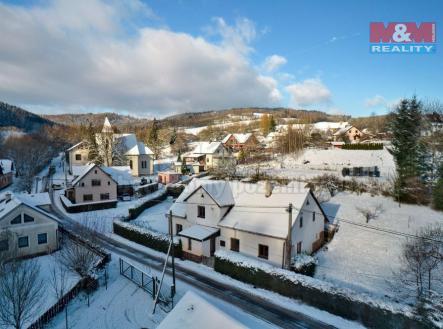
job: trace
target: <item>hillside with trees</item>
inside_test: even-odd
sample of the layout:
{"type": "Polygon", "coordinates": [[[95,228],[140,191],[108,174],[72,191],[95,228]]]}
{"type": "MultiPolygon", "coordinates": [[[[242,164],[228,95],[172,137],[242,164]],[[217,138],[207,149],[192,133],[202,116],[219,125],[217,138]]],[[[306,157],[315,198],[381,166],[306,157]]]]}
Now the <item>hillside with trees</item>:
{"type": "Polygon", "coordinates": [[[14,127],[11,129],[19,129],[25,132],[30,133],[35,132],[39,130],[44,126],[53,126],[54,122],[16,106],[11,105],[0,101],[0,127],[14,127]]]}

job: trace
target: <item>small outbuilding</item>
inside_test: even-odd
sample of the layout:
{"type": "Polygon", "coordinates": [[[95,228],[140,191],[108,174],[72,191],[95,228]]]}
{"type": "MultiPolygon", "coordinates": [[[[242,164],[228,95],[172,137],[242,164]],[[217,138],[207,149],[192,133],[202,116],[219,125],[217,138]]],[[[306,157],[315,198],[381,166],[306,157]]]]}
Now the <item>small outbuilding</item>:
{"type": "Polygon", "coordinates": [[[173,184],[179,182],[181,178],[181,174],[173,171],[166,171],[162,172],[159,172],[158,175],[158,183],[160,183],[165,185],[169,184],[173,184]]]}

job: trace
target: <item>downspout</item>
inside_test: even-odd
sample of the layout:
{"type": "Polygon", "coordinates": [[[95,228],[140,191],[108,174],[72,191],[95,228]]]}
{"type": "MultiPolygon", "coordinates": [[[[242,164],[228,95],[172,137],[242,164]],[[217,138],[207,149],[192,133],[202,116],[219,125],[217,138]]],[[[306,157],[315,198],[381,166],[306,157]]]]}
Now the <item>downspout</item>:
{"type": "Polygon", "coordinates": [[[289,212],[288,221],[288,232],[286,246],[286,268],[289,269],[290,269],[291,260],[292,242],[292,207],[293,209],[292,203],[289,203],[288,212],[289,212]]]}

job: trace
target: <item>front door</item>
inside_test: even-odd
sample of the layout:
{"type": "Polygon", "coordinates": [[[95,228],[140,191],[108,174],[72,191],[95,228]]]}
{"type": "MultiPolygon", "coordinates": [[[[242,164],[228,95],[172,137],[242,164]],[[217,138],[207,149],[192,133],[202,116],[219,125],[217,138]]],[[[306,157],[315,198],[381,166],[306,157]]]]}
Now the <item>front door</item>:
{"type": "Polygon", "coordinates": [[[215,242],[216,238],[214,237],[213,236],[210,240],[210,256],[213,256],[215,252],[215,242]]]}

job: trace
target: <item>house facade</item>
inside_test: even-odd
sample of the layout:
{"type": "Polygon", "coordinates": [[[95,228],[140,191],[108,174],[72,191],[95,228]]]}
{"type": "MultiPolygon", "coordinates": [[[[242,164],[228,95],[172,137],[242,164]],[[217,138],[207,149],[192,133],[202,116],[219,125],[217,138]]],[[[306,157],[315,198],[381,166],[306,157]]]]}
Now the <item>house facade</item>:
{"type": "Polygon", "coordinates": [[[219,235],[220,231],[218,224],[234,204],[232,193],[229,186],[222,181],[216,181],[193,179],[185,189],[170,209],[173,219],[173,234],[180,237],[182,241],[183,252],[185,257],[196,260],[200,260],[204,257],[209,257],[213,255],[219,242],[219,235]]]}
{"type": "Polygon", "coordinates": [[[259,258],[274,265],[289,268],[298,254],[304,253],[311,254],[320,248],[324,241],[324,235],[327,219],[320,205],[310,190],[293,186],[279,186],[273,187],[266,183],[251,184],[238,182],[214,181],[194,179],[185,189],[171,209],[173,217],[173,233],[181,238],[184,252],[192,255],[191,259],[199,260],[199,258],[212,256],[215,250],[224,249],[242,253],[249,256],[259,258]],[[288,212],[292,204],[292,212],[288,212]]]}
{"type": "Polygon", "coordinates": [[[249,151],[256,150],[259,146],[259,142],[253,133],[246,133],[244,134],[227,134],[222,141],[223,145],[234,152],[238,152],[242,150],[249,151]]]}
{"type": "Polygon", "coordinates": [[[13,164],[11,160],[4,159],[0,159],[0,189],[1,189],[10,185],[13,181],[13,164]]]}
{"type": "Polygon", "coordinates": [[[360,130],[353,126],[347,126],[347,127],[339,129],[333,134],[333,138],[335,142],[342,141],[348,141],[351,143],[358,143],[364,135],[360,130]]]}
{"type": "Polygon", "coordinates": [[[117,182],[99,166],[94,164],[84,166],[83,170],[72,182],[65,192],[65,198],[68,199],[70,203],[78,205],[81,204],[85,205],[88,204],[105,205],[107,204],[115,206],[117,199],[117,182]]]}
{"type": "MultiPolygon", "coordinates": [[[[95,138],[98,146],[98,151],[106,166],[125,165],[130,167],[132,175],[138,177],[152,175],[154,171],[154,156],[152,151],[142,142],[137,140],[136,135],[131,133],[118,134],[114,133],[108,118],[106,118],[101,133],[96,134],[95,138]],[[120,163],[116,163],[115,154],[121,154],[120,163]]],[[[70,172],[73,173],[73,166],[82,166],[88,164],[91,160],[89,155],[90,151],[86,142],[81,142],[69,148],[66,152],[66,156],[69,166],[70,172]]]]}
{"type": "Polygon", "coordinates": [[[206,171],[210,169],[215,168],[227,163],[232,163],[236,161],[229,149],[224,146],[221,142],[196,142],[193,151],[183,154],[181,162],[175,162],[175,170],[178,174],[182,172],[183,163],[184,163],[188,171],[195,174],[206,171]]]}
{"type": "Polygon", "coordinates": [[[9,192],[0,195],[0,253],[4,252],[13,257],[25,257],[44,254],[58,249],[58,225],[57,218],[43,209],[43,208],[34,204],[25,198],[21,198],[20,195],[15,195],[9,192]]]}

